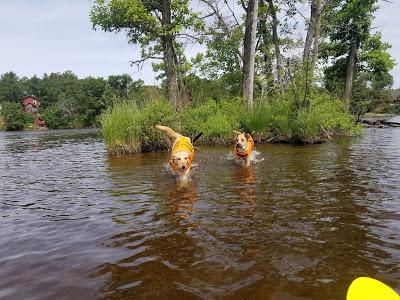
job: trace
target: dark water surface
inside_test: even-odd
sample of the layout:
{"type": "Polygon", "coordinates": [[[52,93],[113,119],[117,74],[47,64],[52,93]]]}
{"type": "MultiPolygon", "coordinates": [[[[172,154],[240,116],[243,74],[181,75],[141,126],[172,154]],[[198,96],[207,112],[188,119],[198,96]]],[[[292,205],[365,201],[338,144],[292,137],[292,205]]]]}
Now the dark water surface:
{"type": "Polygon", "coordinates": [[[195,159],[199,165],[193,172],[193,180],[187,184],[176,183],[164,171],[163,165],[168,159],[168,153],[151,153],[128,158],[108,158],[99,134],[93,131],[0,132],[0,299],[135,299],[140,298],[201,299],[344,299],[348,285],[357,276],[372,276],[399,290],[400,284],[400,129],[389,129],[367,129],[364,136],[320,145],[303,146],[283,145],[259,145],[257,149],[265,160],[249,168],[238,168],[225,158],[230,148],[201,146],[195,159]]]}

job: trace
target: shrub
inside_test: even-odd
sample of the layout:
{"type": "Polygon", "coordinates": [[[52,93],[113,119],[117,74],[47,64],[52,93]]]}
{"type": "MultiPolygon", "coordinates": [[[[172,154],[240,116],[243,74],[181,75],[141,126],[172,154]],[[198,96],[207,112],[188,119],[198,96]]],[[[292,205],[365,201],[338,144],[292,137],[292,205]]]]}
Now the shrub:
{"type": "Polygon", "coordinates": [[[22,108],[22,107],[19,103],[11,102],[5,102],[2,106],[2,114],[4,118],[5,126],[6,130],[11,131],[21,130],[33,123],[34,119],[33,115],[29,113],[25,113],[22,108]]]}
{"type": "Polygon", "coordinates": [[[243,119],[242,124],[243,129],[248,132],[252,133],[256,132],[260,134],[266,133],[269,129],[270,125],[272,122],[273,117],[270,103],[267,102],[257,109],[255,109],[252,113],[248,113],[243,119]]]}
{"type": "Polygon", "coordinates": [[[69,122],[68,118],[65,117],[61,109],[55,104],[51,106],[50,106],[45,109],[41,115],[42,115],[47,127],[52,129],[56,129],[65,128],[69,127],[69,122]]]}

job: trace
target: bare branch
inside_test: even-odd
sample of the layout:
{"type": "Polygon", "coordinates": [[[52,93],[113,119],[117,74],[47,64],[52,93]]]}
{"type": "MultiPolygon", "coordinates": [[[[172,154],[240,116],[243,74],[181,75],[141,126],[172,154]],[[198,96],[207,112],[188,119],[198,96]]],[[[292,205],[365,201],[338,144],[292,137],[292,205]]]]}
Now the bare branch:
{"type": "Polygon", "coordinates": [[[136,65],[138,71],[141,71],[143,67],[144,62],[150,59],[163,59],[163,57],[153,56],[149,56],[138,60],[130,61],[130,66],[136,65]]]}
{"type": "MultiPolygon", "coordinates": [[[[199,0],[208,6],[213,12],[213,13],[217,18],[219,25],[225,34],[230,37],[232,34],[229,28],[229,27],[220,11],[217,4],[212,0],[199,0]],[[214,2],[215,6],[213,4],[214,2]]],[[[238,48],[236,52],[238,56],[243,62],[243,57],[241,52],[240,52],[238,48]]]]}
{"type": "Polygon", "coordinates": [[[236,16],[233,11],[229,5],[227,0],[224,0],[225,3],[232,15],[235,20],[237,26],[241,26],[240,25],[236,17],[236,16]]]}
{"type": "Polygon", "coordinates": [[[198,41],[205,35],[201,34],[197,35],[197,36],[186,33],[176,33],[175,36],[180,37],[186,37],[192,39],[196,41],[198,41]]]}
{"type": "Polygon", "coordinates": [[[215,15],[215,13],[213,12],[211,13],[206,15],[199,18],[199,19],[203,20],[201,19],[205,19],[211,16],[215,15]]]}
{"type": "Polygon", "coordinates": [[[155,14],[157,18],[161,23],[162,21],[162,17],[158,11],[154,11],[155,14]]]}
{"type": "Polygon", "coordinates": [[[244,2],[244,0],[241,0],[241,5],[244,10],[247,11],[247,7],[244,2]]]}

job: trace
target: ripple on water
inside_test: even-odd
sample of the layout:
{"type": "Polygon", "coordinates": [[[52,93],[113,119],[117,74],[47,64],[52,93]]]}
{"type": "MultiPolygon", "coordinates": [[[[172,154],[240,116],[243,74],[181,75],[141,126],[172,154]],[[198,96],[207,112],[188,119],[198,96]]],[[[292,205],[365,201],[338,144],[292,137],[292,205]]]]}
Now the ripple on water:
{"type": "Polygon", "coordinates": [[[0,132],[0,177],[1,183],[0,279],[0,299],[106,298],[115,299],[168,297],[173,298],[219,298],[224,297],[272,299],[344,299],[347,286],[356,276],[373,276],[396,288],[400,288],[400,204],[399,199],[400,133],[398,129],[367,129],[364,136],[320,145],[304,146],[282,145],[258,145],[254,153],[257,163],[248,168],[237,167],[226,156],[231,147],[201,147],[196,156],[196,165],[188,182],[179,182],[170,177],[163,166],[168,160],[168,153],[149,153],[128,158],[108,158],[97,131],[86,130],[9,133],[0,132]]]}

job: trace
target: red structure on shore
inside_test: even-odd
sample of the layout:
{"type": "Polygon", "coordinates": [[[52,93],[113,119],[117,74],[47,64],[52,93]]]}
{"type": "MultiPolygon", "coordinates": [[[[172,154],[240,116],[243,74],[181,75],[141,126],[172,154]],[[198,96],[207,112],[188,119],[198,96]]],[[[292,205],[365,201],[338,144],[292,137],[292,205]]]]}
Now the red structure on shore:
{"type": "Polygon", "coordinates": [[[43,128],[47,127],[44,120],[40,118],[38,111],[39,105],[40,107],[40,101],[35,97],[31,96],[27,96],[23,98],[23,103],[24,111],[30,113],[34,114],[34,128],[36,129],[43,128]]]}

